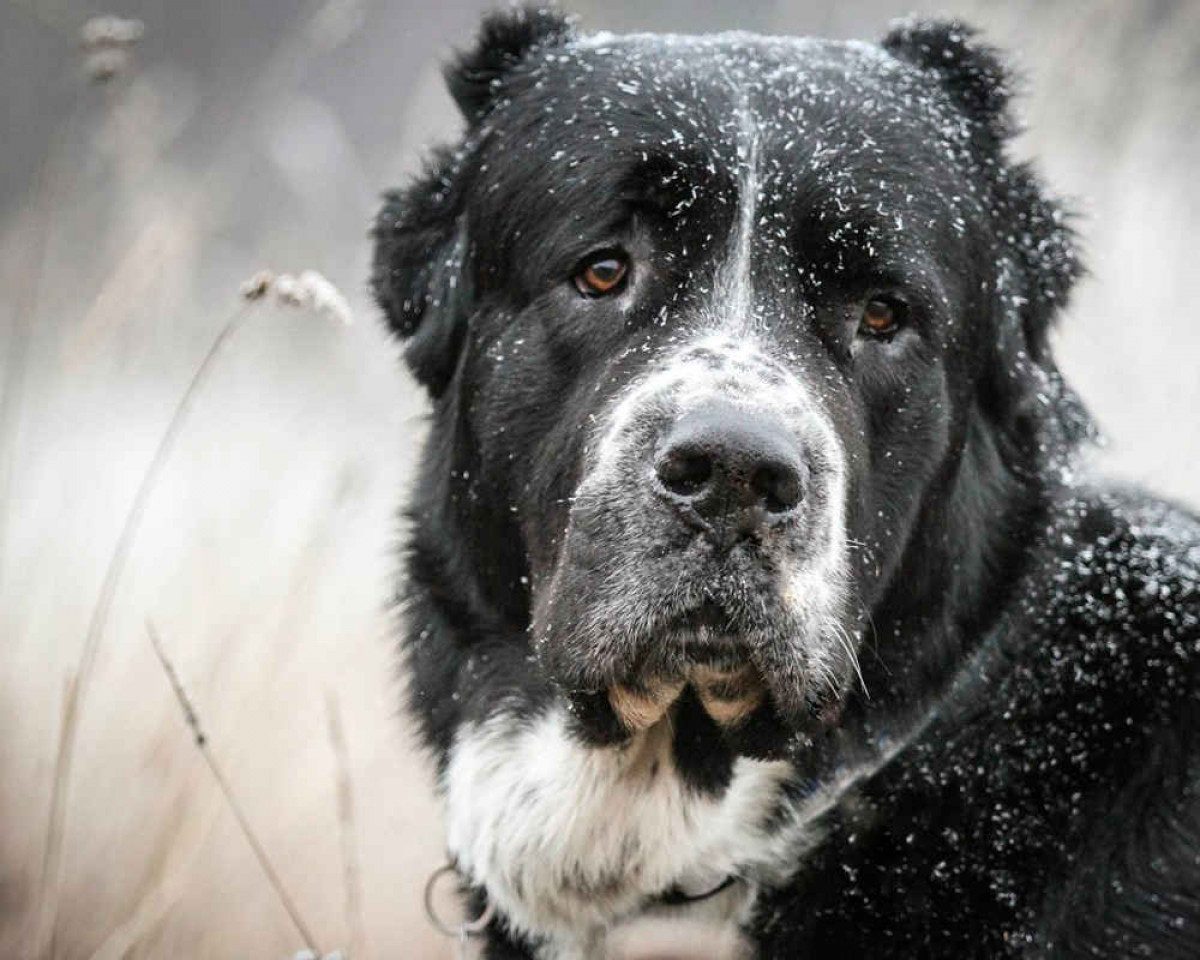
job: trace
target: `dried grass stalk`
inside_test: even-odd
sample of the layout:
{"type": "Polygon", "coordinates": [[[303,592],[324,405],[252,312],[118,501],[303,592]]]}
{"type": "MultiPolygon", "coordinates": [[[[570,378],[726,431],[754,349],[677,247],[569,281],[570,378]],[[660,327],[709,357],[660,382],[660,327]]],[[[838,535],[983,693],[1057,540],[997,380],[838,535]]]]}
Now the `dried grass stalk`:
{"type": "Polygon", "coordinates": [[[281,305],[305,308],[347,324],[351,318],[348,302],[338,289],[318,272],[309,270],[294,278],[286,274],[276,277],[268,271],[262,271],[241,287],[242,303],[218,332],[178,402],[136,492],[105,573],[84,641],[71,709],[64,713],[58,757],[51,793],[39,904],[38,956],[48,956],[52,950],[62,884],[64,840],[69,793],[79,722],[95,669],[99,646],[109,617],[119,583],[152,494],[169,459],[189,411],[224,348],[252,313],[252,307],[273,288],[281,305]],[[288,281],[282,290],[279,283],[288,281]]]}
{"type": "Polygon", "coordinates": [[[247,318],[249,311],[244,304],[231,316],[218,333],[180,399],[138,488],[107,567],[98,598],[91,615],[75,680],[75,689],[70,709],[64,712],[58,755],[52,786],[44,850],[39,912],[38,956],[51,956],[62,884],[63,849],[69,793],[79,722],[95,668],[100,641],[107,623],[118,585],[153,491],[176,443],[187,415],[223,348],[247,318]]]}
{"type": "Polygon", "coordinates": [[[127,72],[132,62],[132,48],[144,37],[144,24],[141,20],[123,18],[111,15],[94,16],[86,22],[80,32],[80,45],[84,52],[85,71],[93,82],[104,83],[127,72]]]}
{"type": "MultiPolygon", "coordinates": [[[[56,750],[54,769],[56,782],[61,778],[68,777],[70,741],[67,735],[68,730],[74,729],[78,710],[79,689],[78,676],[72,673],[65,679],[61,714],[59,743],[56,750]]],[[[55,956],[55,928],[52,924],[46,927],[39,927],[39,954],[51,957],[55,956]],[[43,945],[41,938],[48,938],[43,945]]]]}
{"type": "Polygon", "coordinates": [[[290,918],[305,946],[319,955],[320,951],[310,930],[303,920],[297,907],[272,863],[263,845],[259,840],[216,759],[208,748],[208,742],[198,715],[162,645],[161,640],[152,623],[147,622],[146,629],[155,653],[167,677],[196,745],[211,773],[226,803],[231,811],[265,875],[290,918]]]}
{"type": "Polygon", "coordinates": [[[354,795],[346,738],[336,695],[327,690],[325,700],[328,733],[337,768],[337,801],[340,841],[343,861],[346,923],[350,933],[350,955],[360,960],[367,956],[366,945],[366,927],[363,909],[363,894],[362,873],[358,855],[354,795]]]}

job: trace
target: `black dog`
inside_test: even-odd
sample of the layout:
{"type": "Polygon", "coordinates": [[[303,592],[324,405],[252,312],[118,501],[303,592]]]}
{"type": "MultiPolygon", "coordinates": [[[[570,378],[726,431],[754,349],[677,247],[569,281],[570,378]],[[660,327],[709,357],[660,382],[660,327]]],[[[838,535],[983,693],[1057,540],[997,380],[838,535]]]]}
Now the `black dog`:
{"type": "Polygon", "coordinates": [[[435,409],[416,492],[405,590],[411,706],[438,761],[452,856],[477,905],[493,904],[488,957],[603,957],[610,934],[653,917],[706,918],[742,928],[762,957],[1200,956],[1200,525],[1178,510],[1140,495],[1095,490],[1072,476],[1072,455],[1091,427],[1054,366],[1047,334],[1079,270],[1070,229],[1031,171],[1009,160],[1005,75],[996,56],[956,23],[902,24],[879,45],[754,37],[581,36],[555,12],[514,11],[487,19],[478,45],[447,72],[468,129],[413,185],[390,196],[376,226],[375,291],[435,409]]]}

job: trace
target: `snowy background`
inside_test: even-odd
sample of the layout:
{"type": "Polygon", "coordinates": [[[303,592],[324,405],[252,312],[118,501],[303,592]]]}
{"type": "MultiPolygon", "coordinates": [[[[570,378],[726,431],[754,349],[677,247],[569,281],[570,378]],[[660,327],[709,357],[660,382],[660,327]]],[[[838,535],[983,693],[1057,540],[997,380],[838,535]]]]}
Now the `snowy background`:
{"type": "MultiPolygon", "coordinates": [[[[127,75],[101,88],[86,82],[77,32],[95,9],[73,0],[5,0],[0,5],[0,284],[0,915],[0,956],[29,956],[36,933],[47,816],[67,696],[107,562],[139,480],[188,377],[236,306],[238,285],[259,268],[321,270],[349,296],[358,318],[349,329],[303,311],[256,308],[197,399],[130,555],[84,699],[65,821],[57,944],[62,957],[284,957],[302,945],[191,743],[145,633],[152,620],[204,720],[216,756],[319,944],[366,958],[448,958],[451,946],[428,931],[419,900],[423,882],[442,857],[429,771],[398,715],[387,615],[397,511],[424,430],[424,401],[399,365],[366,295],[369,223],[381,192],[415,170],[424,144],[454,138],[460,122],[442,87],[438,66],[451,47],[468,43],[484,4],[463,0],[127,1],[111,11],[146,23],[127,75]]],[[[1111,440],[1098,462],[1105,471],[1200,505],[1200,316],[1194,233],[1200,212],[1200,4],[1189,0],[954,0],[936,5],[983,26],[989,39],[1014,51],[1029,92],[1021,104],[1030,129],[1019,145],[1080,212],[1089,268],[1059,335],[1059,357],[1111,440]]],[[[924,4],[858,0],[782,2],[583,0],[570,5],[590,28],[695,31],[725,29],[878,38],[889,19],[924,4]]]]}

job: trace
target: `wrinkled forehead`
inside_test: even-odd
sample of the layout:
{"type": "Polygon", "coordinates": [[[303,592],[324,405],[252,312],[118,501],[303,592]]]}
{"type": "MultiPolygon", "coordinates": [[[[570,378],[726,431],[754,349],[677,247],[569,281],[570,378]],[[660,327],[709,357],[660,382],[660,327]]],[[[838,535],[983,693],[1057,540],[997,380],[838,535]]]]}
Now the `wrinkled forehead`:
{"type": "Polygon", "coordinates": [[[502,248],[517,248],[534,236],[564,259],[558,270],[602,240],[600,233],[628,220],[630,209],[654,211],[679,230],[692,230],[688,251],[732,237],[751,208],[756,243],[790,254],[815,235],[820,245],[808,248],[810,262],[840,262],[870,252],[894,263],[913,263],[939,248],[952,248],[981,206],[974,194],[980,179],[968,173],[970,152],[966,120],[949,106],[934,82],[872,44],[769,38],[733,34],[710,37],[592,36],[535,55],[509,84],[487,124],[475,214],[497,233],[502,248]]]}
{"type": "MultiPolygon", "coordinates": [[[[949,107],[936,85],[879,47],[869,44],[731,34],[702,37],[598,34],[534,55],[525,71],[513,81],[487,129],[491,155],[529,160],[519,178],[528,186],[530,204],[554,202],[539,182],[539,171],[567,172],[596,186],[597,202],[648,169],[659,175],[665,193],[706,188],[718,203],[732,199],[751,166],[759,189],[783,199],[813,194],[822,202],[834,202],[840,189],[845,202],[854,203],[845,186],[875,183],[881,191],[917,200],[921,208],[937,208],[949,193],[947,182],[963,180],[969,133],[965,119],[949,107]]],[[[876,203],[869,190],[863,202],[876,203]]]]}

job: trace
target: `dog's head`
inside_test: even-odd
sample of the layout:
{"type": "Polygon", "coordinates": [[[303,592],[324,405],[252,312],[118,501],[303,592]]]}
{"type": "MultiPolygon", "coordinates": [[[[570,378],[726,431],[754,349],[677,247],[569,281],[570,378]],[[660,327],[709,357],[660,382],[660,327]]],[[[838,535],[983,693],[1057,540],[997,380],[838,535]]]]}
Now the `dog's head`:
{"type": "Polygon", "coordinates": [[[949,590],[955,566],[976,561],[966,549],[1005,469],[1038,446],[1041,426],[1058,408],[1047,329],[1077,270],[1068,231],[1028,170],[1007,160],[1006,81],[995,56],[957,23],[906,23],[877,45],[752,37],[579,36],[560,15],[524,9],[488,19],[477,47],[449,68],[450,88],[468,122],[462,144],[437,155],[422,178],[389,197],[376,225],[375,291],[416,375],[436,401],[418,515],[418,544],[441,557],[422,575],[454,584],[465,628],[530,646],[530,669],[568,696],[584,730],[597,742],[655,723],[679,697],[692,697],[726,731],[778,725],[806,731],[831,721],[855,679],[863,630],[888,595],[949,590]],[[904,560],[917,540],[934,545],[922,568],[904,560]]]}

